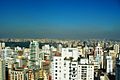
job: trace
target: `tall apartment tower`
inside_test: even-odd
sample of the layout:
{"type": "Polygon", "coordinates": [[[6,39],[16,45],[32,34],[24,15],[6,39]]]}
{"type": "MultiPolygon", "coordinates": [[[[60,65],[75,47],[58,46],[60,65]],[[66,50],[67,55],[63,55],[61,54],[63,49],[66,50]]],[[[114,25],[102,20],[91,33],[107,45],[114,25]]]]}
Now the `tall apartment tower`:
{"type": "Polygon", "coordinates": [[[5,77],[5,63],[3,59],[0,59],[0,80],[6,80],[5,77]]]}
{"type": "Polygon", "coordinates": [[[65,58],[63,61],[61,56],[54,56],[53,59],[51,67],[51,70],[52,80],[94,80],[94,65],[92,64],[86,63],[86,60],[85,59],[81,60],[82,62],[82,63],[75,60],[71,60],[70,58],[65,58]]]}
{"type": "Polygon", "coordinates": [[[88,63],[88,59],[86,58],[82,59],[81,58],[79,63],[78,59],[79,55],[78,54],[78,49],[74,48],[62,48],[62,53],[61,55],[57,55],[53,56],[53,59],[51,63],[51,72],[52,80],[94,80],[94,65],[88,63]]]}
{"type": "Polygon", "coordinates": [[[5,47],[5,43],[3,42],[4,43],[0,43],[0,57],[4,58],[3,50],[5,47]]]}
{"type": "Polygon", "coordinates": [[[13,50],[9,47],[5,47],[2,51],[2,56],[5,61],[7,61],[8,58],[11,57],[12,51],[13,50]]]}
{"type": "Polygon", "coordinates": [[[116,54],[119,53],[119,45],[117,44],[114,45],[114,50],[116,54]]]}
{"type": "Polygon", "coordinates": [[[106,56],[107,64],[106,72],[108,73],[112,73],[113,71],[113,63],[112,56],[106,56]]]}
{"type": "Polygon", "coordinates": [[[95,59],[101,66],[102,69],[103,67],[103,50],[99,43],[98,44],[95,48],[95,52],[94,56],[95,54],[95,59]]]}
{"type": "Polygon", "coordinates": [[[34,66],[40,64],[38,63],[39,55],[39,43],[36,41],[32,41],[30,44],[30,67],[33,68],[34,66]]]}
{"type": "Polygon", "coordinates": [[[115,76],[115,80],[120,80],[120,53],[118,53],[116,57],[116,65],[115,76]]]}
{"type": "Polygon", "coordinates": [[[62,61],[63,61],[61,56],[53,56],[53,61],[50,63],[52,63],[51,66],[51,72],[52,80],[62,80],[62,67],[63,69],[62,61]]]}

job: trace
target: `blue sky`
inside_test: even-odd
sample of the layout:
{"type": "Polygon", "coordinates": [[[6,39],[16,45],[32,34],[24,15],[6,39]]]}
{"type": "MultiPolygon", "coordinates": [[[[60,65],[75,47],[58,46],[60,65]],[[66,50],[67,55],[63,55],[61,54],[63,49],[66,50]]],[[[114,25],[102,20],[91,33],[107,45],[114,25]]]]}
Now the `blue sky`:
{"type": "Polygon", "coordinates": [[[120,31],[120,1],[118,0],[1,0],[0,3],[0,38],[56,38],[75,39],[80,39],[97,38],[116,39],[120,39],[119,37],[120,31]]]}

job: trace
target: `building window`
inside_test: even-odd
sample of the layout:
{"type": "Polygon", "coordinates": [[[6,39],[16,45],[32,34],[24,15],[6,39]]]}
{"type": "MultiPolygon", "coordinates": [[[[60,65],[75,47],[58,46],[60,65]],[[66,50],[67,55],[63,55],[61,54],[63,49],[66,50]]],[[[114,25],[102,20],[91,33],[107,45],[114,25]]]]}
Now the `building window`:
{"type": "Polygon", "coordinates": [[[64,74],[64,78],[66,78],[66,74],[64,74]]]}
{"type": "Polygon", "coordinates": [[[64,67],[66,67],[66,63],[64,63],[64,67]]]}
{"type": "Polygon", "coordinates": [[[87,68],[87,66],[82,66],[82,68],[87,68]]]}
{"type": "Polygon", "coordinates": [[[63,64],[66,65],[66,63],[63,64]]]}
{"type": "Polygon", "coordinates": [[[57,61],[57,59],[54,60],[57,61]]]}
{"type": "Polygon", "coordinates": [[[57,65],[57,61],[55,64],[57,65]]]}
{"type": "Polygon", "coordinates": [[[75,71],[75,68],[73,68],[73,71],[75,71]]]}
{"type": "Polygon", "coordinates": [[[72,64],[72,66],[76,66],[76,64],[72,64]]]}
{"type": "Polygon", "coordinates": [[[69,49],[69,52],[73,52],[73,50],[69,49]]]}

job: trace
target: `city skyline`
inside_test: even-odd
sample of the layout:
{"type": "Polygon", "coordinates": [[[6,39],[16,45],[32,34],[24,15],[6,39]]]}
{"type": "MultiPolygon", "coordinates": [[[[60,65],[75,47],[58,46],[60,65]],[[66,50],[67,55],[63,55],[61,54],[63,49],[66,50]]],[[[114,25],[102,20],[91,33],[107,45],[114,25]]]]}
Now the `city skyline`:
{"type": "Polygon", "coordinates": [[[119,0],[72,0],[64,0],[66,1],[60,0],[39,0],[41,1],[35,0],[25,0],[27,1],[19,0],[11,0],[9,1],[5,0],[1,0],[0,3],[0,11],[1,9],[0,18],[0,28],[1,26],[0,33],[0,38],[56,38],[75,39],[80,39],[97,38],[104,39],[102,38],[111,39],[119,39],[120,35],[119,37],[120,31],[119,33],[120,27],[120,4],[119,0]]]}

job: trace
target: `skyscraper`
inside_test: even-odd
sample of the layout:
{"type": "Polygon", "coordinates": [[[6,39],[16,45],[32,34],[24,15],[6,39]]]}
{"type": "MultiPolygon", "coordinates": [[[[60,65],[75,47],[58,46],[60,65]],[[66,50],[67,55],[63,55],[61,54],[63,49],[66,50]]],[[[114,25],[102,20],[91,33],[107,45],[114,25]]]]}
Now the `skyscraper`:
{"type": "Polygon", "coordinates": [[[101,66],[102,69],[103,67],[103,50],[99,43],[98,44],[95,48],[95,59],[101,66]]]}
{"type": "Polygon", "coordinates": [[[33,68],[34,66],[40,64],[38,63],[39,53],[39,43],[36,41],[32,41],[30,44],[30,67],[33,68]]]}
{"type": "Polygon", "coordinates": [[[5,77],[5,67],[4,60],[0,59],[0,80],[6,80],[5,77]]]}
{"type": "Polygon", "coordinates": [[[116,57],[117,57],[116,60],[116,65],[115,76],[116,74],[115,80],[120,80],[120,53],[118,53],[116,57]]]}
{"type": "Polygon", "coordinates": [[[117,44],[114,45],[114,50],[116,54],[119,53],[119,45],[117,44]]]}
{"type": "Polygon", "coordinates": [[[89,64],[88,61],[88,59],[86,58],[80,58],[80,61],[78,61],[78,57],[79,57],[78,53],[78,49],[76,48],[62,48],[62,55],[55,55],[54,54],[53,59],[51,63],[51,70],[52,80],[94,80],[94,66],[93,64],[89,64]]]}
{"type": "Polygon", "coordinates": [[[112,73],[113,71],[113,63],[112,56],[106,56],[107,64],[107,68],[106,72],[108,73],[112,73]]]}

